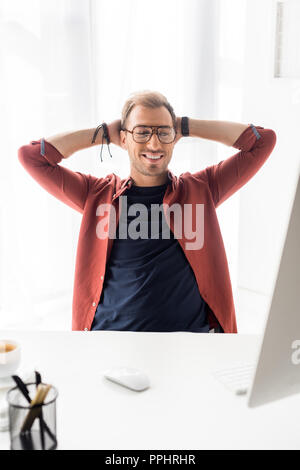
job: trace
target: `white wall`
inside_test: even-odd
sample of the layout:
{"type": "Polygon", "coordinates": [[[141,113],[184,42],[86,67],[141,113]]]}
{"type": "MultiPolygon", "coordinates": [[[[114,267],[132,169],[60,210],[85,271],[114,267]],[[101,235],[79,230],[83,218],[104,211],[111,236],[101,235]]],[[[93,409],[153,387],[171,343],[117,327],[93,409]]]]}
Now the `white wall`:
{"type": "MultiPolygon", "coordinates": [[[[177,114],[203,119],[231,120],[273,128],[277,134],[277,144],[268,161],[252,180],[217,210],[228,259],[235,299],[239,332],[261,332],[270,298],[285,230],[300,157],[297,142],[300,106],[300,80],[273,78],[273,69],[275,22],[275,0],[265,0],[173,1],[171,10],[164,1],[164,15],[156,24],[156,13],[162,2],[155,0],[153,14],[145,18],[145,29],[141,28],[136,20],[143,17],[143,9],[138,0],[127,2],[84,1],[26,2],[26,9],[21,2],[5,0],[1,2],[0,15],[9,8],[8,26],[11,36],[4,28],[5,47],[0,48],[0,79],[1,127],[4,137],[2,148],[2,170],[5,164],[6,173],[0,174],[2,197],[0,201],[0,277],[6,281],[0,287],[0,312],[5,314],[6,327],[20,326],[41,329],[70,329],[71,308],[75,254],[80,219],[79,215],[51,197],[34,183],[19,165],[16,156],[17,148],[31,140],[68,130],[93,126],[104,119],[108,122],[120,115],[121,107],[130,92],[142,88],[157,88],[167,95],[177,114]],[[160,43],[166,19],[170,19],[167,24],[165,42],[171,38],[170,58],[168,62],[156,52],[160,43]],[[141,61],[133,45],[142,37],[142,45],[149,47],[150,55],[141,61]],[[146,28],[152,33],[142,35],[146,28]],[[5,194],[11,195],[5,202],[5,194]]],[[[186,171],[196,171],[230,156],[236,150],[214,142],[196,139],[189,139],[178,143],[170,169],[176,174],[186,171]]],[[[105,148],[103,162],[99,161],[100,148],[84,150],[63,164],[73,170],[98,175],[114,171],[124,177],[128,175],[128,160],[123,150],[113,147],[111,160],[105,148]]]]}
{"type": "Polygon", "coordinates": [[[275,37],[276,2],[272,0],[252,0],[247,2],[246,43],[246,56],[244,74],[244,93],[243,120],[267,128],[271,128],[277,133],[277,144],[268,160],[253,179],[248,183],[240,194],[239,229],[238,288],[236,295],[237,319],[240,332],[261,332],[265,322],[276,276],[288,221],[290,207],[295,187],[300,158],[298,142],[300,115],[300,79],[273,78],[275,37]]]}
{"type": "MultiPolygon", "coordinates": [[[[185,115],[206,119],[215,119],[217,106],[215,93],[217,81],[218,0],[163,0],[152,0],[150,7],[148,1],[132,0],[44,0],[0,0],[0,126],[3,137],[1,157],[0,192],[0,328],[69,330],[71,325],[72,296],[77,240],[82,216],[49,195],[23,169],[17,159],[17,148],[33,140],[76,129],[94,127],[104,121],[109,122],[120,117],[122,107],[129,93],[139,89],[158,89],[167,96],[178,115],[185,115]],[[162,43],[167,53],[159,53],[162,43]]],[[[100,148],[89,148],[77,153],[61,164],[73,170],[100,176],[113,172],[124,178],[129,172],[129,159],[125,151],[112,145],[112,160],[105,145],[102,164],[99,157],[100,148]]],[[[184,171],[197,171],[212,163],[216,153],[216,143],[191,139],[187,146],[178,143],[171,168],[176,175],[184,171]]]]}
{"type": "MultiPolygon", "coordinates": [[[[226,121],[243,122],[242,116],[243,104],[243,73],[245,57],[244,44],[245,40],[246,6],[246,0],[222,0],[220,4],[219,27],[218,59],[219,65],[219,74],[217,94],[218,94],[218,114],[213,118],[226,121]]],[[[220,206],[217,210],[218,217],[225,247],[229,268],[233,291],[235,294],[237,287],[238,265],[239,223],[239,200],[241,191],[238,191],[220,206]]],[[[217,150],[217,158],[214,164],[225,159],[238,152],[235,148],[216,143],[213,143],[217,150]]]]}

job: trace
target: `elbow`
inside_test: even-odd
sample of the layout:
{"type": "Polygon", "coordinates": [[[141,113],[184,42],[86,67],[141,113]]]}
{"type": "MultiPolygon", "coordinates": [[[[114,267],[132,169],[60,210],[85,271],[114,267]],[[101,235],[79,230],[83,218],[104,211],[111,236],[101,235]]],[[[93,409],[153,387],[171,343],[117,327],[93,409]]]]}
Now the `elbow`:
{"type": "Polygon", "coordinates": [[[277,139],[277,136],[274,130],[270,129],[269,128],[269,132],[270,136],[269,138],[270,140],[270,144],[273,151],[274,146],[275,147],[277,139]]]}
{"type": "Polygon", "coordinates": [[[277,140],[277,136],[274,130],[270,129],[265,129],[262,131],[263,130],[259,130],[263,137],[263,145],[265,149],[265,151],[268,157],[271,154],[276,144],[277,140]]]}
{"type": "Polygon", "coordinates": [[[39,146],[35,145],[40,143],[33,140],[30,144],[21,146],[18,150],[18,159],[20,163],[21,163],[23,167],[36,166],[36,165],[37,160],[38,162],[40,150],[39,152],[39,146]]]}
{"type": "Polygon", "coordinates": [[[20,163],[24,166],[26,166],[26,164],[28,161],[28,145],[24,145],[18,149],[18,159],[20,163]]]}

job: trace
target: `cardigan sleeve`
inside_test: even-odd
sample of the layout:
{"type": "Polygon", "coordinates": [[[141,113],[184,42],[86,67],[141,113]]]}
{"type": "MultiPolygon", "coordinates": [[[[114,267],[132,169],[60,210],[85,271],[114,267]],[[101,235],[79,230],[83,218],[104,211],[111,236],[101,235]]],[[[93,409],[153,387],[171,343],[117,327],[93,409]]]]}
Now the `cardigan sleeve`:
{"type": "Polygon", "coordinates": [[[240,150],[240,151],[232,156],[193,175],[195,177],[206,181],[211,192],[215,207],[217,207],[238,190],[252,178],[263,165],[271,153],[276,143],[276,133],[272,130],[250,124],[246,129],[245,129],[232,146],[240,150]]]}
{"type": "Polygon", "coordinates": [[[37,141],[31,141],[29,145],[25,145],[19,148],[18,153],[18,159],[25,169],[37,182],[41,186],[51,194],[64,203],[81,213],[83,212],[89,189],[90,175],[86,175],[79,172],[74,172],[69,169],[59,165],[63,157],[59,151],[51,144],[46,141],[43,138],[37,141]]]}

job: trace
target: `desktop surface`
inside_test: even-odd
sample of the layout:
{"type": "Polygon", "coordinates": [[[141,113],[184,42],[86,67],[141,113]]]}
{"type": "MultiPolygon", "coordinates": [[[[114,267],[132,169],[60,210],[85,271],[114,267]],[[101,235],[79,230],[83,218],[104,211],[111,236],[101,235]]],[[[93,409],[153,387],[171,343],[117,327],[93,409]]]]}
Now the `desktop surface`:
{"type": "MultiPolygon", "coordinates": [[[[41,372],[43,381],[54,385],[58,389],[57,410],[57,426],[58,450],[71,449],[106,449],[111,450],[150,449],[300,449],[300,395],[295,395],[252,409],[247,407],[247,397],[235,395],[224,387],[213,375],[216,370],[244,362],[248,363],[256,360],[261,337],[256,335],[180,333],[148,333],[101,331],[89,332],[49,332],[13,331],[3,331],[0,336],[20,341],[22,349],[22,364],[36,369],[41,372]],[[140,369],[150,377],[151,388],[142,392],[135,392],[107,380],[103,376],[104,371],[117,366],[140,369]]],[[[0,433],[0,449],[9,449],[9,433],[0,433]]]]}

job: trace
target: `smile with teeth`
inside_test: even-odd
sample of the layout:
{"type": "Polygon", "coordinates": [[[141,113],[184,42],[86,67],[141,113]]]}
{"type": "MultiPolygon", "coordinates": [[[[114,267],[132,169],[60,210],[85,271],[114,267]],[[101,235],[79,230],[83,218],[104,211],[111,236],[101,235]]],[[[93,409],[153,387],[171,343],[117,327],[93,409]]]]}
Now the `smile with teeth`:
{"type": "Polygon", "coordinates": [[[142,156],[148,159],[153,160],[158,160],[162,158],[163,156],[163,154],[159,155],[156,156],[151,154],[145,154],[147,153],[143,154],[142,155],[142,156]]]}

